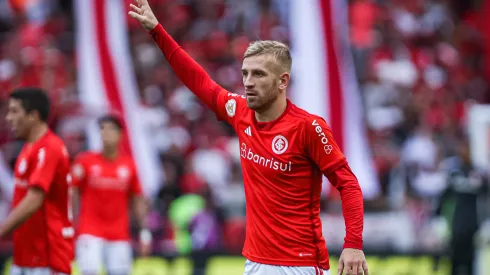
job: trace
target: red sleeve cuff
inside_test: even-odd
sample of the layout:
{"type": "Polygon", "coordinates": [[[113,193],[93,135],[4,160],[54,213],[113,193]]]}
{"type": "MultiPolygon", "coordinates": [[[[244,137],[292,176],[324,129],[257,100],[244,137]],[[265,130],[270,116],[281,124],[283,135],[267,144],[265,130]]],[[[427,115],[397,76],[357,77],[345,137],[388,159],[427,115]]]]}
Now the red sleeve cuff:
{"type": "Polygon", "coordinates": [[[157,34],[157,33],[162,31],[164,30],[162,25],[159,22],[151,31],[150,29],[150,33],[152,36],[157,34]]]}
{"type": "Polygon", "coordinates": [[[143,196],[143,190],[141,188],[137,188],[139,189],[136,189],[132,191],[132,194],[134,197],[143,196]]]}
{"type": "Polygon", "coordinates": [[[361,241],[359,242],[345,242],[343,246],[343,249],[348,248],[350,248],[362,250],[363,248],[363,242],[361,241]]]}
{"type": "Polygon", "coordinates": [[[43,191],[45,193],[49,192],[48,191],[46,187],[46,186],[41,183],[33,183],[35,184],[31,184],[30,183],[29,188],[36,188],[43,191]]]}

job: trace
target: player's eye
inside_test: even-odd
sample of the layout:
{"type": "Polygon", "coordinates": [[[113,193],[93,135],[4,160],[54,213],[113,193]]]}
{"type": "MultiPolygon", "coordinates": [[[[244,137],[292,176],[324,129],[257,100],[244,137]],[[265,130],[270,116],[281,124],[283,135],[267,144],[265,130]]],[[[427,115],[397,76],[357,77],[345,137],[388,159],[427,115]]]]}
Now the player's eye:
{"type": "Polygon", "coordinates": [[[256,75],[254,76],[261,77],[265,76],[265,74],[263,72],[259,71],[254,73],[256,75]]]}

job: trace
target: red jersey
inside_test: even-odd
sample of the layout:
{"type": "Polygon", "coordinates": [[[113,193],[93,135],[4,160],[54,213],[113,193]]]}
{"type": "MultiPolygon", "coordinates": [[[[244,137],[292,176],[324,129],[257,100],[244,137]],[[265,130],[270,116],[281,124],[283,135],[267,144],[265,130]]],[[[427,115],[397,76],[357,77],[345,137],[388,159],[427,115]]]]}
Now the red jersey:
{"type": "MultiPolygon", "coordinates": [[[[242,169],[245,187],[247,220],[246,239],[243,250],[243,255],[252,261],[268,264],[298,266],[302,265],[319,266],[329,270],[328,255],[325,240],[322,235],[322,227],[320,217],[320,198],[323,174],[329,176],[335,171],[348,164],[346,159],[334,141],[331,131],[324,120],[301,109],[288,101],[286,111],[274,121],[263,123],[256,122],[254,111],[248,108],[244,97],[221,90],[216,99],[216,112],[219,118],[232,125],[239,137],[242,169]]],[[[359,247],[359,240],[353,240],[350,246],[359,247]]]]}
{"type": "Polygon", "coordinates": [[[297,107],[289,101],[283,114],[273,122],[261,123],[256,121],[255,112],[248,108],[245,97],[227,91],[215,83],[209,76],[165,31],[161,25],[157,25],[151,34],[176,73],[186,86],[217,114],[218,118],[227,122],[234,128],[239,138],[242,169],[245,187],[247,220],[246,233],[243,255],[251,261],[265,264],[291,266],[317,266],[327,270],[330,268],[327,248],[322,233],[322,226],[320,218],[320,198],[323,174],[340,191],[346,226],[346,235],[344,248],[362,249],[363,213],[363,202],[361,189],[344,156],[333,138],[331,130],[323,119],[297,107]]]}
{"type": "Polygon", "coordinates": [[[15,181],[15,186],[13,202],[14,207],[20,203],[27,193],[29,187],[36,187],[42,189],[45,194],[45,199],[40,209],[36,212],[24,223],[13,232],[14,248],[13,263],[21,267],[48,267],[55,271],[70,274],[73,257],[73,230],[70,218],[69,184],[70,180],[69,171],[69,159],[67,150],[61,139],[49,130],[43,137],[33,143],[26,143],[23,147],[17,160],[14,173],[15,181]]]}
{"type": "Polygon", "coordinates": [[[86,152],[80,154],[76,159],[72,169],[73,185],[79,188],[81,205],[80,208],[80,215],[77,227],[77,234],[88,234],[100,237],[109,240],[130,240],[129,222],[129,203],[132,195],[138,195],[142,194],[142,190],[137,175],[135,166],[133,160],[127,156],[119,156],[113,160],[109,160],[99,153],[91,152],[86,152]]]}

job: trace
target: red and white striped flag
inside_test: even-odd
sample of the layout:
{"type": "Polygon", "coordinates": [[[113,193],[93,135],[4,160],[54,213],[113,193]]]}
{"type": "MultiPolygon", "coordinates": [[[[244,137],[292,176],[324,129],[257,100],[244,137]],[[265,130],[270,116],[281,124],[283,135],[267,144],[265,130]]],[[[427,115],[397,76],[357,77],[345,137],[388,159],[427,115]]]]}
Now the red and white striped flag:
{"type": "MultiPolygon", "coordinates": [[[[75,7],[78,73],[78,85],[81,103],[91,112],[102,111],[117,112],[123,118],[127,130],[123,136],[122,145],[126,152],[132,155],[136,164],[140,181],[146,194],[153,194],[158,186],[161,174],[157,152],[153,147],[144,125],[140,110],[141,106],[130,54],[126,15],[125,2],[120,0],[78,0],[75,7]]],[[[88,127],[88,136],[90,149],[99,150],[101,146],[98,128],[95,120],[88,127]]]]}
{"type": "Polygon", "coordinates": [[[370,199],[375,197],[380,193],[380,189],[369,147],[363,119],[363,109],[349,48],[348,39],[347,4],[345,0],[292,0],[290,4],[290,22],[291,44],[293,59],[293,87],[290,96],[294,103],[310,112],[324,117],[329,124],[337,142],[344,152],[351,167],[358,179],[365,198],[370,199]]]}

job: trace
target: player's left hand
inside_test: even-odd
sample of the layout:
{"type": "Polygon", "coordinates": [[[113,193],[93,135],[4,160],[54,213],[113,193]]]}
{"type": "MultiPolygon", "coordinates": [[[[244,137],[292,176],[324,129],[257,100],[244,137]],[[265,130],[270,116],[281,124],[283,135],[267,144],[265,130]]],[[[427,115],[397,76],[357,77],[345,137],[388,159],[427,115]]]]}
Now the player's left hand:
{"type": "Polygon", "coordinates": [[[345,248],[342,253],[340,257],[339,262],[338,275],[342,275],[344,270],[346,270],[346,275],[361,275],[363,274],[368,275],[368,269],[366,260],[363,251],[358,249],[349,248],[345,248]]]}
{"type": "Polygon", "coordinates": [[[140,256],[145,257],[150,255],[152,251],[152,235],[150,230],[145,228],[144,228],[140,230],[139,247],[139,251],[140,256]]]}
{"type": "Polygon", "coordinates": [[[150,255],[152,251],[152,249],[151,244],[146,242],[140,241],[139,246],[139,256],[144,257],[146,257],[150,255]]]}

